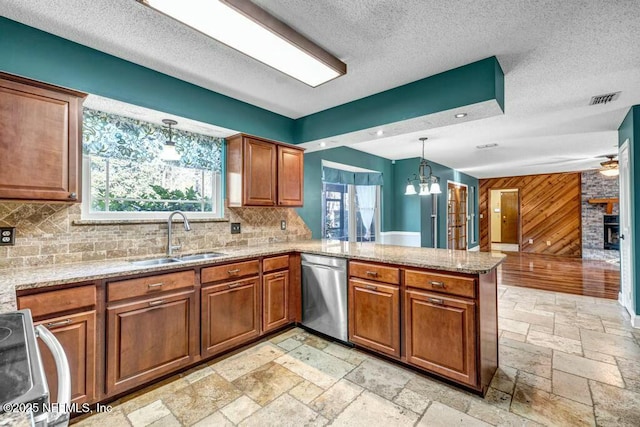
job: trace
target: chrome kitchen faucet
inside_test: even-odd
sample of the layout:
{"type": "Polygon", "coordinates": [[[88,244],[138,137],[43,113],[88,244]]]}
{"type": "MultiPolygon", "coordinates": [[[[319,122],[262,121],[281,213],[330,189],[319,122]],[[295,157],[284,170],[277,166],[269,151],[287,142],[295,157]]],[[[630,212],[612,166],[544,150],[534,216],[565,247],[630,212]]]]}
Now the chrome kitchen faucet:
{"type": "Polygon", "coordinates": [[[174,211],[169,215],[168,220],[168,230],[167,253],[167,257],[173,257],[173,251],[180,248],[180,245],[172,245],[172,220],[175,215],[180,215],[183,219],[183,223],[185,231],[190,231],[191,229],[190,225],[186,216],[182,211],[174,211]]]}

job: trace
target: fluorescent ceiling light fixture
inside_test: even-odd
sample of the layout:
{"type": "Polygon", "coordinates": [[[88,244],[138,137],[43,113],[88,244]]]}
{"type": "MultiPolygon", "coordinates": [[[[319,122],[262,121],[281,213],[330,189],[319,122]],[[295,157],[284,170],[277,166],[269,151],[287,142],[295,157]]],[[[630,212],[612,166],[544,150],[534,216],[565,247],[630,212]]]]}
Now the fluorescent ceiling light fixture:
{"type": "Polygon", "coordinates": [[[138,1],[187,25],[253,58],[313,87],[317,86],[340,76],[346,74],[346,64],[248,0],[138,0],[138,1]]]}

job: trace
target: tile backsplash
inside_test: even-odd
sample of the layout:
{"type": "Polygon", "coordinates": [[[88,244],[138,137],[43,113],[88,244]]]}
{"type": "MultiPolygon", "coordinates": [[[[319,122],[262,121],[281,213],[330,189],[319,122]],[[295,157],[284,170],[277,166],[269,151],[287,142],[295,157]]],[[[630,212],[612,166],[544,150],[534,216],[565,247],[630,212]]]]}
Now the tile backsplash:
{"type": "MultiPolygon", "coordinates": [[[[128,223],[110,224],[80,223],[80,205],[13,202],[0,202],[0,226],[16,227],[16,246],[0,246],[0,269],[28,266],[40,266],[84,261],[164,255],[166,251],[167,233],[167,223],[128,223]]],[[[210,222],[191,220],[191,232],[185,232],[181,223],[173,222],[174,243],[183,246],[175,254],[188,253],[226,246],[260,245],[275,241],[287,241],[311,238],[311,232],[293,208],[226,208],[226,218],[230,221],[210,222]],[[241,222],[242,234],[230,234],[230,222],[241,222]],[[280,230],[281,220],[287,220],[287,230],[280,230]]]]}

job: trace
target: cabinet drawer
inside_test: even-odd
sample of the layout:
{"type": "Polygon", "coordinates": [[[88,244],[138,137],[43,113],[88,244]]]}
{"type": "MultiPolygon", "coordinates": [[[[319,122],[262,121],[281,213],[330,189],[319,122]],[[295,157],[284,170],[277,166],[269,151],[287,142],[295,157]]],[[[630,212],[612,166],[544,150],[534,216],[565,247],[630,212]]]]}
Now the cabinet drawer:
{"type": "Polygon", "coordinates": [[[349,273],[351,277],[355,277],[387,283],[394,284],[400,284],[399,278],[400,276],[398,268],[366,263],[354,262],[349,262],[349,273]]]}
{"type": "Polygon", "coordinates": [[[96,289],[94,285],[87,285],[78,287],[65,289],[18,297],[18,309],[30,309],[34,318],[43,316],[77,309],[85,307],[93,307],[96,303],[96,289]]]}
{"type": "Polygon", "coordinates": [[[108,283],[108,301],[110,302],[142,296],[148,296],[165,291],[187,288],[192,288],[195,284],[195,271],[178,272],[113,282],[108,283]]]}
{"type": "Polygon", "coordinates": [[[289,266],[289,255],[283,255],[285,256],[280,256],[268,258],[263,259],[263,271],[264,273],[281,269],[288,268],[289,266]]]}
{"type": "Polygon", "coordinates": [[[208,283],[224,280],[235,279],[241,277],[252,275],[257,275],[259,272],[259,260],[250,260],[252,261],[247,261],[211,267],[203,268],[201,272],[201,283],[208,283]]]}
{"type": "Polygon", "coordinates": [[[405,286],[410,287],[440,292],[471,298],[475,298],[475,279],[457,276],[447,275],[421,271],[411,270],[405,270],[405,286]]]}

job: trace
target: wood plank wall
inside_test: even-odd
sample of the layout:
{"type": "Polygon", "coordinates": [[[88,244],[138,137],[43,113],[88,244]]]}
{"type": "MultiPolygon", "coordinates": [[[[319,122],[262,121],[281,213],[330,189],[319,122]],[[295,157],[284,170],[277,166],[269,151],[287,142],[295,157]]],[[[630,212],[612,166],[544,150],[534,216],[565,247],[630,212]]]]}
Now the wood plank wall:
{"type": "Polygon", "coordinates": [[[581,173],[559,173],[557,174],[547,174],[485,179],[479,180],[480,249],[484,251],[490,250],[490,226],[489,195],[491,189],[518,188],[520,196],[520,217],[519,232],[522,252],[538,253],[574,257],[581,257],[581,173]],[[533,244],[529,244],[529,239],[533,239],[533,244]],[[550,246],[546,245],[548,241],[552,242],[550,246]]]}

